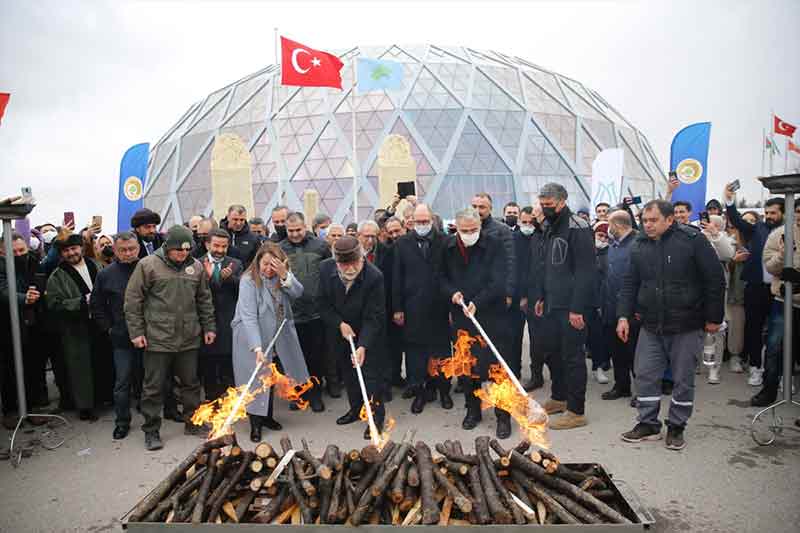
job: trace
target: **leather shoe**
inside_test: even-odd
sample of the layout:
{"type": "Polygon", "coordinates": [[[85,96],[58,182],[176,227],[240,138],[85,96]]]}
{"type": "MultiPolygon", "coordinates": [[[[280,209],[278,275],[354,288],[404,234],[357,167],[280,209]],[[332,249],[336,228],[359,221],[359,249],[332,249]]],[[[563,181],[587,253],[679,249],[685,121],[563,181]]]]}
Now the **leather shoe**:
{"type": "Polygon", "coordinates": [[[99,420],[97,416],[91,409],[82,409],[79,413],[79,419],[83,421],[87,421],[92,422],[99,420]]]}
{"type": "Polygon", "coordinates": [[[471,430],[475,428],[481,420],[482,418],[480,411],[468,410],[466,415],[462,422],[462,429],[467,430],[471,430]]]}
{"type": "Polygon", "coordinates": [[[383,392],[383,399],[384,403],[388,403],[392,401],[393,399],[393,394],[391,388],[391,386],[386,386],[383,392]]]}
{"type": "Polygon", "coordinates": [[[114,440],[120,440],[125,438],[129,433],[129,429],[128,427],[116,426],[113,432],[113,436],[112,436],[114,440]]]}
{"type": "Polygon", "coordinates": [[[767,407],[771,405],[776,401],[777,393],[770,394],[766,389],[762,389],[759,393],[752,397],[750,401],[750,405],[754,407],[767,407]]]}
{"type": "Polygon", "coordinates": [[[620,398],[631,397],[630,391],[624,391],[620,390],[615,387],[601,394],[601,399],[606,400],[615,400],[620,398]]]}
{"type": "Polygon", "coordinates": [[[325,406],[322,400],[321,395],[319,393],[312,396],[310,400],[310,405],[313,412],[321,412],[325,411],[325,406]]]}
{"type": "Polygon", "coordinates": [[[424,392],[418,392],[415,396],[413,401],[411,405],[411,412],[414,414],[418,414],[422,413],[426,404],[426,397],[424,392]]]}
{"type": "Polygon", "coordinates": [[[536,390],[542,387],[544,383],[542,375],[535,375],[537,374],[531,376],[529,380],[523,384],[523,388],[528,392],[536,390]]]}
{"type": "Polygon", "coordinates": [[[262,419],[261,426],[266,428],[272,431],[280,431],[283,429],[281,424],[273,418],[269,417],[263,417],[262,419]]]}
{"type": "Polygon", "coordinates": [[[443,409],[448,410],[453,408],[453,402],[452,398],[448,392],[440,391],[439,394],[440,398],[440,402],[443,409]]]}
{"type": "Polygon", "coordinates": [[[348,411],[346,414],[336,419],[336,425],[347,425],[355,422],[359,420],[360,418],[357,412],[353,411],[348,411]]]}
{"type": "Polygon", "coordinates": [[[163,448],[163,444],[158,431],[151,432],[145,433],[145,446],[146,450],[151,451],[159,450],[163,448]]]}
{"type": "Polygon", "coordinates": [[[496,434],[497,438],[502,440],[510,437],[511,431],[510,417],[507,413],[502,415],[498,414],[497,419],[496,434]]]}
{"type": "Polygon", "coordinates": [[[260,424],[251,424],[250,439],[252,443],[260,443],[262,439],[262,432],[260,424]]]}
{"type": "Polygon", "coordinates": [[[425,393],[426,401],[429,402],[434,402],[437,398],[437,391],[435,388],[426,386],[425,389],[425,393]]]}

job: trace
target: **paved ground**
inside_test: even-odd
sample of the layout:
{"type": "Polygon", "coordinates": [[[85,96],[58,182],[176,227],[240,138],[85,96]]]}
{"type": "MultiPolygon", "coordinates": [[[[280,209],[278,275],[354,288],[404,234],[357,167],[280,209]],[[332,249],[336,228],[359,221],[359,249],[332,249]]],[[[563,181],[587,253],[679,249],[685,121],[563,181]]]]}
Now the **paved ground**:
{"type": "MultiPolygon", "coordinates": [[[[620,442],[619,433],[633,426],[634,413],[625,400],[610,402],[600,400],[600,393],[608,388],[590,381],[587,396],[588,427],[566,432],[552,432],[553,450],[566,462],[600,462],[618,478],[629,482],[658,521],[654,531],[750,532],[800,531],[800,433],[791,432],[769,447],[758,447],[750,437],[749,422],[754,410],[743,403],[752,393],[743,376],[724,373],[722,385],[711,386],[698,376],[697,406],[686,435],[689,446],[681,452],[666,451],[662,442],[633,445],[620,442]]],[[[121,530],[119,518],[197,444],[199,439],[182,436],[182,426],[168,421],[162,431],[165,448],[152,454],[143,450],[143,434],[136,429],[125,441],[112,441],[113,415],[107,411],[96,424],[74,420],[66,443],[54,452],[39,449],[16,470],[7,462],[0,462],[0,532],[43,531],[74,531],[93,532],[121,530]]],[[[330,440],[347,449],[363,445],[361,424],[338,428],[333,420],[345,411],[344,400],[327,401],[327,413],[290,413],[284,404],[276,412],[285,432],[297,442],[304,435],[315,450],[321,451],[330,440]]],[[[490,412],[476,431],[461,431],[463,399],[456,399],[456,409],[446,413],[436,404],[417,417],[409,413],[410,401],[397,399],[389,405],[391,414],[397,419],[397,433],[413,427],[430,443],[454,437],[468,441],[480,434],[494,434],[494,417],[490,412]]],[[[237,427],[240,442],[249,443],[247,423],[241,421],[237,427]]],[[[11,434],[0,429],[0,437],[5,447],[11,434]]],[[[535,392],[538,400],[547,398],[547,389],[535,392]]],[[[265,434],[265,438],[277,445],[278,435],[265,434]]],[[[133,423],[141,423],[141,417],[136,415],[133,423]]],[[[791,412],[792,421],[800,412],[791,412]]]]}

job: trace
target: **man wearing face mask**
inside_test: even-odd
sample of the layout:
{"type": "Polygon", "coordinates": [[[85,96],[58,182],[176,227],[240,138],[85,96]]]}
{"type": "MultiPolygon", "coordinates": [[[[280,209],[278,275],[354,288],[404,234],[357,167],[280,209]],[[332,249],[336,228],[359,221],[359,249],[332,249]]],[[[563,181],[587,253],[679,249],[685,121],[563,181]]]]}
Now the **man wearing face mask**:
{"type": "MultiPolygon", "coordinates": [[[[479,334],[467,314],[473,314],[496,344],[509,329],[503,324],[507,319],[504,290],[507,286],[505,263],[506,257],[501,239],[482,230],[479,212],[474,209],[465,209],[456,214],[456,235],[449,237],[445,247],[437,283],[443,296],[450,305],[449,309],[455,331],[466,330],[473,338],[479,334]],[[463,309],[462,303],[468,307],[463,309]]],[[[464,430],[474,429],[481,420],[480,400],[473,394],[488,377],[489,365],[496,363],[491,350],[476,343],[472,347],[472,352],[478,361],[472,372],[477,378],[466,376],[459,378],[465,394],[467,412],[462,424],[464,430]]],[[[494,409],[497,420],[496,433],[498,438],[505,439],[511,435],[510,415],[506,410],[494,409]]]]}
{"type": "Polygon", "coordinates": [[[538,337],[552,376],[551,399],[543,405],[548,414],[565,413],[560,417],[551,419],[550,429],[569,429],[587,425],[584,409],[587,374],[583,347],[587,338],[586,315],[593,303],[595,284],[595,255],[592,230],[585,220],[572,213],[567,204],[567,191],[561,184],[547,183],[539,190],[539,201],[546,219],[543,239],[539,247],[537,263],[541,264],[543,271],[532,283],[529,300],[534,303],[534,313],[542,319],[542,330],[548,332],[538,337]]]}
{"type": "Polygon", "coordinates": [[[322,240],[326,240],[328,229],[332,223],[332,220],[330,216],[324,213],[318,213],[314,218],[312,222],[312,231],[318,238],[322,240]]]}
{"type": "MultiPolygon", "coordinates": [[[[513,234],[515,249],[515,290],[512,305],[508,312],[510,320],[510,330],[511,334],[510,349],[507,361],[517,376],[521,377],[522,348],[525,325],[529,317],[527,312],[528,304],[527,288],[530,271],[531,247],[532,237],[535,230],[533,212],[531,205],[523,208],[519,213],[518,226],[515,219],[513,234]]],[[[513,216],[508,214],[511,203],[505,207],[506,217],[513,216]]],[[[529,334],[532,339],[532,330],[529,326],[529,334]]],[[[536,375],[531,377],[536,380],[536,375]]]]}
{"type": "Polygon", "coordinates": [[[46,255],[49,251],[52,244],[58,233],[57,229],[54,225],[50,224],[44,224],[38,227],[40,233],[42,237],[43,245],[43,254],[46,255]]]}
{"type": "Polygon", "coordinates": [[[591,353],[592,369],[596,381],[600,384],[606,384],[610,381],[606,374],[610,367],[610,354],[607,340],[603,333],[601,313],[602,297],[607,276],[608,266],[608,221],[597,221],[593,227],[595,244],[597,275],[595,277],[595,298],[586,318],[588,339],[587,343],[591,353]]]}
{"type": "Polygon", "coordinates": [[[520,215],[520,208],[517,203],[512,201],[506,204],[503,209],[503,222],[513,231],[517,229],[517,226],[520,215]]]}
{"type": "Polygon", "coordinates": [[[498,238],[502,244],[504,252],[504,257],[502,273],[506,281],[504,287],[505,304],[507,309],[511,307],[513,296],[515,292],[514,282],[515,280],[515,268],[514,264],[515,258],[514,241],[511,229],[505,224],[497,220],[492,217],[492,201],[491,197],[488,193],[482,192],[477,194],[473,197],[471,205],[479,214],[481,221],[481,232],[488,235],[498,238]]]}
{"type": "Polygon", "coordinates": [[[162,236],[158,231],[158,226],[161,222],[160,215],[147,208],[143,208],[136,211],[131,219],[131,226],[137,236],[140,247],[139,254],[139,259],[151,255],[162,246],[164,240],[162,236]]]}
{"type": "Polygon", "coordinates": [[[114,395],[115,425],[112,437],[116,440],[125,438],[129,432],[131,419],[130,406],[130,397],[131,387],[135,386],[137,390],[141,390],[141,383],[135,384],[135,381],[141,381],[141,373],[136,371],[141,367],[141,352],[131,344],[124,314],[124,299],[128,282],[139,259],[139,246],[137,236],[130,232],[123,232],[114,236],[113,250],[115,258],[113,263],[99,272],[95,281],[90,302],[92,315],[100,330],[107,332],[111,340],[115,372],[114,395]]]}
{"type": "MultiPolygon", "coordinates": [[[[385,410],[381,399],[382,385],[381,367],[387,364],[385,356],[386,340],[386,313],[383,275],[379,269],[365,260],[358,240],[348,235],[337,240],[333,247],[333,258],[327,259],[320,264],[320,314],[326,326],[328,339],[344,377],[349,406],[348,412],[336,420],[337,425],[347,425],[358,421],[363,402],[354,364],[361,365],[377,428],[382,432],[385,410]],[[356,350],[354,362],[349,341],[351,337],[356,350]]],[[[364,433],[365,440],[370,438],[369,426],[364,433]]]]}
{"type": "MultiPolygon", "coordinates": [[[[410,409],[413,414],[421,414],[427,402],[434,401],[438,390],[442,407],[449,410],[454,406],[450,395],[450,383],[442,377],[430,377],[427,372],[430,359],[442,359],[450,354],[447,300],[441,297],[436,284],[436,277],[447,238],[433,227],[432,214],[428,205],[419,203],[414,210],[414,229],[398,239],[395,244],[393,276],[392,317],[394,324],[402,328],[406,357],[407,395],[415,397],[410,409]]],[[[402,226],[398,219],[396,225],[402,226]]]]}
{"type": "Polygon", "coordinates": [[[229,249],[233,252],[230,255],[241,260],[244,269],[246,269],[254,257],[262,241],[258,236],[251,232],[247,220],[247,213],[244,206],[235,204],[230,206],[226,217],[220,223],[220,228],[227,231],[230,236],[229,249]]]}
{"type": "Polygon", "coordinates": [[[279,243],[284,240],[287,236],[286,222],[290,211],[288,207],[283,205],[280,205],[273,208],[271,216],[274,231],[268,238],[273,242],[279,243]]]}
{"type": "MultiPolygon", "coordinates": [[[[542,319],[533,312],[533,306],[529,297],[530,288],[536,285],[543,272],[542,258],[538,254],[544,235],[542,227],[545,219],[540,206],[537,201],[531,209],[531,220],[529,225],[525,216],[525,223],[519,227],[523,235],[530,233],[528,267],[525,284],[521,295],[520,308],[525,314],[529,332],[530,370],[531,376],[529,380],[523,384],[526,391],[531,391],[541,388],[544,383],[543,374],[544,356],[537,338],[548,333],[541,330],[542,319]]],[[[520,347],[522,342],[520,337],[520,347]]]]}
{"type": "Polygon", "coordinates": [[[750,254],[742,268],[741,278],[745,283],[744,293],[745,311],[745,324],[744,353],[749,355],[750,373],[748,384],[752,386],[760,386],[763,382],[762,350],[763,346],[763,330],[772,303],[771,284],[773,278],[763,265],[763,250],[770,233],[783,224],[784,202],[783,198],[771,198],[765,202],[765,220],[750,224],[742,218],[736,206],[736,196],[728,184],[725,189],[724,196],[728,220],[740,233],[744,241],[748,243],[750,254]]]}

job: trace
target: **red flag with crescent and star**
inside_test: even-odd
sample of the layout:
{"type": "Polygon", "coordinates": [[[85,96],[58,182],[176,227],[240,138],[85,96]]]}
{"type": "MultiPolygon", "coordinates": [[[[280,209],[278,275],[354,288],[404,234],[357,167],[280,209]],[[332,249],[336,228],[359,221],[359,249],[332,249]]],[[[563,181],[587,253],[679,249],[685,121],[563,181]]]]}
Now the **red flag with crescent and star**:
{"type": "Polygon", "coordinates": [[[788,137],[792,137],[797,128],[797,127],[782,120],[774,114],[774,132],[777,134],[784,135],[788,137]]]}
{"type": "Polygon", "coordinates": [[[344,63],[335,55],[325,52],[316,50],[281,36],[282,61],[281,66],[281,84],[289,86],[328,87],[342,89],[342,83],[340,71],[344,63]]]}
{"type": "Polygon", "coordinates": [[[10,94],[8,93],[4,93],[0,92],[0,123],[2,123],[2,120],[5,110],[10,98],[10,94]]]}

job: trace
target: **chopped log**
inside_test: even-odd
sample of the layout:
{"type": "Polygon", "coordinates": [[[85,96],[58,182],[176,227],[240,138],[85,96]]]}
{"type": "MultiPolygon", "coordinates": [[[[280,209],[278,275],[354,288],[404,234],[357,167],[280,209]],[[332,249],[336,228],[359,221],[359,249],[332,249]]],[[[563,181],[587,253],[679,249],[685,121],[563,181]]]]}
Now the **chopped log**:
{"type": "Polygon", "coordinates": [[[574,500],[590,509],[592,509],[605,517],[613,523],[630,523],[630,521],[624,516],[587,492],[558,477],[547,474],[546,471],[526,457],[512,451],[511,456],[512,465],[517,469],[539,481],[544,485],[552,488],[569,496],[574,500]]]}
{"type": "Polygon", "coordinates": [[[470,489],[461,476],[457,476],[453,475],[451,480],[458,490],[465,496],[469,499],[474,508],[474,500],[470,489]]]}
{"type": "Polygon", "coordinates": [[[261,442],[255,447],[254,451],[255,455],[260,459],[266,459],[275,455],[275,451],[271,445],[266,442],[261,442]]]}
{"type": "Polygon", "coordinates": [[[321,523],[325,520],[329,512],[330,505],[334,483],[333,473],[337,464],[340,464],[339,457],[339,448],[334,445],[328,445],[325,450],[321,462],[328,470],[331,474],[327,479],[320,474],[319,488],[320,500],[320,511],[321,523]]]}
{"type": "Polygon", "coordinates": [[[291,519],[298,507],[296,503],[290,507],[277,516],[272,522],[272,524],[284,524],[291,519]]]}
{"type": "MultiPolygon", "coordinates": [[[[411,447],[410,443],[404,443],[397,446],[391,456],[381,462],[381,470],[376,477],[374,482],[368,490],[364,490],[356,506],[356,510],[350,517],[352,523],[355,527],[360,524],[373,508],[373,502],[382,496],[384,492],[391,482],[402,462],[406,460],[411,447]]],[[[376,509],[379,505],[375,503],[376,509]]]]}
{"type": "Polygon", "coordinates": [[[404,496],[404,489],[409,469],[411,465],[411,461],[405,460],[402,463],[393,481],[390,496],[391,501],[396,504],[400,504],[403,500],[404,496]]]}
{"type": "Polygon", "coordinates": [[[254,453],[249,451],[244,453],[240,465],[231,477],[220,485],[226,487],[220,490],[220,493],[212,503],[212,507],[209,517],[209,521],[214,521],[218,515],[222,506],[225,502],[231,489],[237,485],[243,476],[250,462],[254,456],[254,453]]]}
{"type": "Polygon", "coordinates": [[[397,505],[393,505],[391,509],[391,524],[394,525],[398,525],[401,523],[400,518],[400,513],[399,506],[397,505]]]}
{"type": "Polygon", "coordinates": [[[447,458],[450,461],[471,465],[478,465],[478,460],[476,456],[466,455],[462,453],[458,453],[452,450],[448,451],[448,449],[442,444],[436,444],[435,447],[436,451],[447,458]]]}
{"type": "Polygon", "coordinates": [[[256,474],[260,473],[264,469],[264,465],[262,461],[257,459],[256,460],[252,460],[249,465],[252,472],[256,474]]]}
{"type": "Polygon", "coordinates": [[[512,500],[499,479],[493,465],[489,452],[490,441],[489,437],[482,436],[475,439],[475,450],[481,464],[481,482],[487,497],[487,501],[489,508],[497,523],[505,524],[510,522],[512,515],[514,520],[518,524],[525,524],[524,517],[512,500]],[[509,522],[502,522],[501,520],[509,519],[509,522]],[[492,498],[496,498],[496,501],[492,502],[492,498]],[[509,508],[511,511],[511,516],[509,516],[509,508]]]}
{"type": "Polygon", "coordinates": [[[262,511],[261,511],[252,517],[251,522],[266,524],[271,522],[280,512],[283,502],[289,497],[290,489],[285,484],[279,491],[277,496],[272,499],[262,511]]]}
{"type": "Polygon", "coordinates": [[[246,513],[247,513],[252,502],[256,496],[256,492],[246,492],[240,499],[236,506],[235,512],[237,517],[236,522],[241,523],[246,513]]]}
{"type": "Polygon", "coordinates": [[[469,474],[470,486],[473,499],[473,511],[478,524],[485,525],[491,523],[491,517],[489,513],[488,506],[485,493],[482,487],[480,477],[480,466],[474,466],[470,468],[469,474]]]}
{"type": "Polygon", "coordinates": [[[416,463],[411,463],[407,475],[407,484],[413,487],[418,488],[420,484],[420,479],[419,470],[416,463]]]}
{"type": "Polygon", "coordinates": [[[393,441],[388,441],[380,453],[378,460],[374,463],[368,465],[366,470],[359,481],[355,488],[354,497],[355,502],[358,502],[367,488],[371,486],[378,474],[382,464],[391,455],[394,450],[396,445],[393,441]]]}
{"type": "Polygon", "coordinates": [[[510,479],[505,480],[506,488],[513,494],[526,506],[533,511],[533,514],[529,514],[526,510],[522,509],[523,514],[525,515],[529,523],[536,523],[537,519],[535,513],[535,506],[531,501],[526,491],[514,480],[509,478],[510,479]]]}
{"type": "Polygon", "coordinates": [[[447,526],[449,522],[450,516],[454,502],[452,498],[448,495],[445,499],[442,508],[438,524],[440,526],[447,526]]]}
{"type": "Polygon", "coordinates": [[[175,510],[183,499],[199,487],[203,480],[203,476],[205,472],[205,467],[196,472],[190,477],[171,494],[169,498],[162,501],[144,518],[144,522],[159,522],[161,519],[170,509],[175,510]]]}
{"type": "Polygon", "coordinates": [[[434,469],[433,474],[440,486],[444,487],[448,494],[448,498],[457,506],[462,513],[467,514],[472,511],[472,501],[466,496],[438,469],[434,469]]]}
{"type": "Polygon", "coordinates": [[[352,475],[357,476],[363,475],[367,468],[367,464],[360,460],[355,461],[348,462],[347,469],[352,475]]]}
{"type": "Polygon", "coordinates": [[[545,505],[542,501],[537,499],[536,502],[536,508],[538,520],[540,525],[544,525],[546,523],[547,515],[547,509],[545,505]]]}
{"type": "Polygon", "coordinates": [[[404,491],[404,496],[403,501],[399,504],[399,508],[401,512],[408,512],[412,507],[418,499],[418,492],[417,488],[407,484],[404,491]]]}
{"type": "Polygon", "coordinates": [[[205,452],[199,452],[202,446],[196,451],[188,456],[171,471],[133,510],[128,519],[129,522],[139,522],[159,504],[172,490],[184,477],[189,468],[196,462],[197,456],[205,452]]]}
{"type": "Polygon", "coordinates": [[[517,452],[524,455],[530,448],[531,444],[528,440],[523,440],[514,448],[517,452]]]}
{"type": "Polygon", "coordinates": [[[194,525],[202,522],[205,514],[206,507],[206,503],[212,482],[215,476],[217,465],[217,461],[220,454],[220,448],[212,449],[209,459],[207,472],[205,476],[197,497],[192,514],[191,520],[194,525]]]}
{"type": "Polygon", "coordinates": [[[533,494],[536,499],[544,504],[549,512],[557,516],[560,521],[567,524],[578,524],[581,522],[571,514],[546,491],[542,486],[527,478],[519,470],[514,470],[512,473],[513,478],[524,488],[533,494]]]}
{"type": "Polygon", "coordinates": [[[565,495],[557,492],[552,493],[552,497],[574,516],[579,519],[582,523],[591,524],[599,524],[603,522],[598,516],[591,512],[581,505],[565,495]]]}
{"type": "Polygon", "coordinates": [[[468,475],[470,465],[449,460],[445,458],[440,464],[445,470],[459,476],[464,476],[468,475]]]}
{"type": "Polygon", "coordinates": [[[401,525],[404,526],[415,525],[421,521],[421,512],[422,502],[421,497],[413,504],[401,525]]]}
{"type": "Polygon", "coordinates": [[[360,453],[360,459],[368,464],[373,464],[379,461],[381,454],[381,450],[372,444],[363,447],[360,453]]]}
{"type": "Polygon", "coordinates": [[[480,480],[486,499],[488,509],[496,524],[510,524],[512,521],[512,516],[502,503],[490,475],[487,465],[481,460],[478,469],[479,467],[480,480]]]}
{"type": "Polygon", "coordinates": [[[243,450],[237,445],[233,445],[228,453],[229,456],[234,457],[239,457],[243,452],[243,450]]]}
{"type": "Polygon", "coordinates": [[[203,466],[207,464],[208,460],[208,453],[201,453],[196,455],[196,463],[194,464],[198,465],[203,466]]]}
{"type": "Polygon", "coordinates": [[[336,475],[328,504],[327,512],[321,514],[321,522],[331,524],[336,523],[338,512],[340,505],[340,499],[342,492],[342,484],[345,473],[343,468],[336,473],[336,475]]]}
{"type": "Polygon", "coordinates": [[[603,500],[612,500],[616,499],[616,494],[612,490],[608,489],[600,489],[596,490],[589,490],[588,492],[598,499],[603,500]]]}
{"type": "Polygon", "coordinates": [[[345,493],[346,503],[347,512],[345,516],[349,517],[355,510],[355,488],[353,484],[348,480],[345,493]]]}
{"type": "Polygon", "coordinates": [[[222,510],[229,520],[239,523],[237,521],[236,510],[232,502],[227,500],[222,506],[222,510]]]}
{"type": "Polygon", "coordinates": [[[256,477],[250,480],[250,485],[249,483],[250,490],[257,493],[262,489],[269,476],[259,476],[261,477],[256,477]]]}
{"type": "Polygon", "coordinates": [[[439,509],[434,498],[434,482],[432,461],[430,448],[423,441],[418,441],[415,446],[416,452],[416,463],[419,470],[422,513],[422,524],[427,525],[431,525],[439,522],[439,509]]]}
{"type": "Polygon", "coordinates": [[[195,453],[196,455],[206,453],[216,449],[231,445],[236,445],[236,437],[234,433],[228,433],[228,434],[206,441],[199,446],[195,453]]]}
{"type": "Polygon", "coordinates": [[[322,479],[328,480],[332,479],[332,472],[331,468],[324,464],[310,453],[304,450],[301,450],[296,452],[295,456],[298,457],[310,465],[313,469],[314,474],[322,479]]]}
{"type": "MultiPolygon", "coordinates": [[[[297,454],[301,452],[296,452],[290,462],[295,474],[296,479],[303,491],[308,496],[315,496],[317,491],[316,488],[308,479],[304,479],[303,462],[297,454]]],[[[285,436],[280,438],[280,443],[284,454],[287,453],[294,448],[288,436],[285,436]]],[[[298,505],[302,512],[307,507],[298,501],[298,505]]],[[[306,520],[304,517],[304,522],[307,524],[311,523],[311,520],[306,520]]]]}

